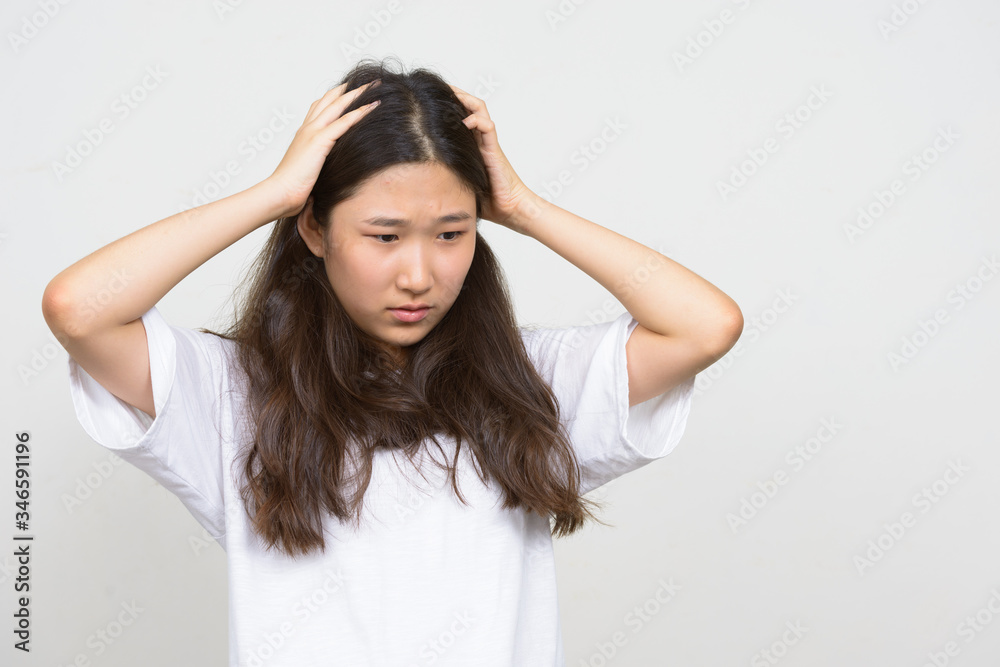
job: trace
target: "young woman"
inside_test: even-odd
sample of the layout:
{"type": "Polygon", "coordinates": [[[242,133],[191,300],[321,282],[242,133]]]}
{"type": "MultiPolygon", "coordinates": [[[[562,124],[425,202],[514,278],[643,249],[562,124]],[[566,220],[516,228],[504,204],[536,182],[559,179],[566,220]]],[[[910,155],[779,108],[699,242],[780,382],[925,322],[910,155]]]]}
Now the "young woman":
{"type": "Polygon", "coordinates": [[[595,505],[581,495],[672,451],[684,431],[696,374],[729,351],[742,331],[741,311],[729,297],[688,269],[629,239],[549,203],[524,186],[503,153],[485,103],[422,68],[408,72],[365,60],[312,105],[274,174],[243,192],[164,219],[99,249],[58,274],[46,288],[42,312],[69,353],[71,391],[77,416],[89,435],[172,490],[226,551],[229,568],[230,665],[563,665],[551,537],[578,531],[595,505]],[[501,268],[477,228],[481,218],[507,227],[548,247],[609,289],[628,311],[612,321],[548,330],[517,325],[501,268]],[[276,220],[227,333],[168,325],[154,304],[190,272],[254,229],[276,220]],[[116,271],[128,280],[112,301],[96,310],[85,306],[116,271]]]}

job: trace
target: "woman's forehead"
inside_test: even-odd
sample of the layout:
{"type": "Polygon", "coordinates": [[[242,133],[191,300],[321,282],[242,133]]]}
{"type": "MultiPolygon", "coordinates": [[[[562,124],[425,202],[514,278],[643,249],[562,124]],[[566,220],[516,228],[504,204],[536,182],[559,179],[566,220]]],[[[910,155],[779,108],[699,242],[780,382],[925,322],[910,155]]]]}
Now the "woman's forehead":
{"type": "Polygon", "coordinates": [[[375,223],[387,227],[405,227],[415,222],[419,224],[435,224],[443,222],[457,222],[476,217],[476,203],[474,193],[448,169],[436,163],[430,163],[393,165],[365,181],[353,196],[338,203],[333,209],[334,217],[358,225],[375,223]]]}

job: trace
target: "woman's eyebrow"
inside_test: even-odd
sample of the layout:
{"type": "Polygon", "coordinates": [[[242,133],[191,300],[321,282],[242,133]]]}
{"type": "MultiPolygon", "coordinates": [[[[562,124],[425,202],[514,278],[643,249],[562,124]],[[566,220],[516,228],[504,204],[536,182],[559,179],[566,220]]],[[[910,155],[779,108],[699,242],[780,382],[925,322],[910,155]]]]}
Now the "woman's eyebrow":
{"type": "MultiPolygon", "coordinates": [[[[377,216],[360,221],[360,224],[384,227],[394,227],[407,226],[410,224],[408,220],[380,216],[377,216]]],[[[440,224],[455,222],[471,219],[473,216],[464,210],[439,217],[436,222],[440,224]]]]}

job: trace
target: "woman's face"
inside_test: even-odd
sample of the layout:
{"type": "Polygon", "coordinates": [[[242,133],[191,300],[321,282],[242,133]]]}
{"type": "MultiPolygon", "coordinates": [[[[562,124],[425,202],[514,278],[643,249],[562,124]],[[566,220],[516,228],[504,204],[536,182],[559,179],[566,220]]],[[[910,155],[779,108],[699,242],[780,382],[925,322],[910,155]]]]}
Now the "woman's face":
{"type": "Polygon", "coordinates": [[[326,271],[333,290],[353,321],[364,331],[387,344],[387,348],[401,361],[406,347],[419,341],[441,321],[458,297],[474,256],[476,225],[476,202],[474,196],[449,169],[439,163],[410,163],[391,166],[367,180],[356,195],[332,207],[325,243],[309,205],[298,219],[299,232],[315,255],[324,257],[326,271]],[[409,317],[392,309],[424,303],[430,307],[409,317]]]}

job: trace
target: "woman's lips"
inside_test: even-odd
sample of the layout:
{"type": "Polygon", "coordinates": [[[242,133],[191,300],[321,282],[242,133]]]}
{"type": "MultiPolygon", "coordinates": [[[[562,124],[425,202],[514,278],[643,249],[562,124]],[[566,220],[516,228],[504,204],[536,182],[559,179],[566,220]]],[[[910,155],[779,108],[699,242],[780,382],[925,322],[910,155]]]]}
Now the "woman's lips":
{"type": "Polygon", "coordinates": [[[429,308],[424,308],[415,310],[397,309],[389,309],[398,320],[405,322],[415,322],[424,318],[429,310],[429,308]]]}

